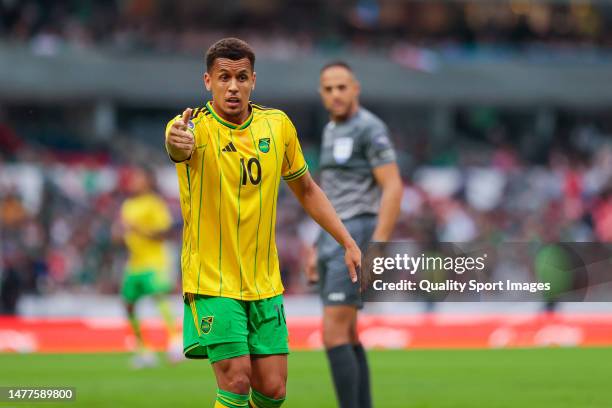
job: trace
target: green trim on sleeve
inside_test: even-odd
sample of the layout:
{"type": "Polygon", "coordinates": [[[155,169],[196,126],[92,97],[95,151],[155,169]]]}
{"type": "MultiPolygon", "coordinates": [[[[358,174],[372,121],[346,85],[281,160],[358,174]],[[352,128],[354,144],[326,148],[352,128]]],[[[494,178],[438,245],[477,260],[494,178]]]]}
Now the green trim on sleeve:
{"type": "Polygon", "coordinates": [[[295,172],[283,177],[284,181],[291,181],[296,179],[304,175],[308,170],[308,166],[305,162],[304,166],[295,172]]]}

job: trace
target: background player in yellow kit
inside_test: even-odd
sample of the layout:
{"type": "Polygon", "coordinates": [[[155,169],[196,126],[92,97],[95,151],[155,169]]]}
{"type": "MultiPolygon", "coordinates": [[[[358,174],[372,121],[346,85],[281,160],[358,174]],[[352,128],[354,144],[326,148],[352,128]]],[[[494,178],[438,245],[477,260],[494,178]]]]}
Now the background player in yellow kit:
{"type": "Polygon", "coordinates": [[[172,362],[180,358],[180,344],[168,303],[162,296],[170,291],[173,286],[169,279],[170,257],[164,242],[172,224],[172,218],[164,199],[156,192],[154,175],[151,171],[142,167],[135,167],[129,176],[127,186],[130,197],[122,204],[120,217],[123,236],[129,255],[121,291],[125,304],[130,323],[137,341],[137,353],[134,357],[133,364],[136,368],[155,364],[157,358],[146,347],[135,311],[136,302],[144,296],[153,296],[158,305],[166,326],[169,342],[168,355],[172,362]]]}
{"type": "Polygon", "coordinates": [[[284,402],[287,373],[288,336],[282,299],[283,287],[280,276],[275,239],[276,205],[280,179],[284,179],[307,213],[326,230],[345,250],[345,262],[354,283],[361,263],[361,252],[339,219],[326,196],[312,179],[302,153],[295,129],[288,117],[280,110],[261,107],[249,101],[256,82],[254,68],[255,56],[249,45],[238,39],[229,38],[218,41],[206,53],[205,89],[212,92],[212,100],[199,109],[188,109],[167,124],[166,145],[170,158],[176,163],[184,222],[182,265],[185,306],[184,333],[184,353],[189,358],[207,358],[211,361],[218,385],[216,407],[278,407],[284,402]]]}

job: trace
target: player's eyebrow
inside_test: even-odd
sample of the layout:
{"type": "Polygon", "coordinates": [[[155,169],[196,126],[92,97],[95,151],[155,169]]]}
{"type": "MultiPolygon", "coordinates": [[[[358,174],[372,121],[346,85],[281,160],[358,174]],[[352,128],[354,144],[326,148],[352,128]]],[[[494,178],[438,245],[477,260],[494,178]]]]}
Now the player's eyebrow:
{"type": "MultiPolygon", "coordinates": [[[[219,74],[228,73],[232,72],[231,71],[230,69],[224,68],[218,68],[218,70],[219,74]]],[[[245,73],[248,74],[249,72],[249,70],[245,68],[244,68],[237,72],[237,75],[245,73]]]]}

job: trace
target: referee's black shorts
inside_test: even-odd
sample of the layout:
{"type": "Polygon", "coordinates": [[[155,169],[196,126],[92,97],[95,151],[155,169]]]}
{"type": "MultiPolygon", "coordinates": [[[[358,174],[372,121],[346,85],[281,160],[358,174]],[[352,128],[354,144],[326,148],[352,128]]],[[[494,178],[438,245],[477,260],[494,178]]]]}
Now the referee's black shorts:
{"type": "MultiPolygon", "coordinates": [[[[351,282],[344,260],[345,252],[344,248],[337,243],[332,236],[323,231],[317,242],[318,262],[317,266],[319,274],[320,295],[324,305],[352,305],[360,309],[363,305],[360,292],[360,284],[351,282]]],[[[375,214],[363,214],[342,221],[364,254],[375,230],[377,219],[375,214]]]]}

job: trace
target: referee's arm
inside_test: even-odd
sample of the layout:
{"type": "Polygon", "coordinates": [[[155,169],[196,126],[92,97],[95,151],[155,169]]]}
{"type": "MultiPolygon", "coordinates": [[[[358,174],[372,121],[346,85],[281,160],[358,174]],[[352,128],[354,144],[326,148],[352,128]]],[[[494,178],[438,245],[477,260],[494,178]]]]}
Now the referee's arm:
{"type": "Polygon", "coordinates": [[[372,241],[384,242],[390,239],[393,230],[400,213],[400,207],[403,189],[402,183],[397,163],[393,162],[378,166],[373,169],[373,175],[382,193],[380,205],[377,225],[372,237],[372,241]]]}
{"type": "Polygon", "coordinates": [[[345,263],[347,266],[351,280],[356,283],[358,276],[358,272],[361,267],[361,251],[343,224],[329,200],[325,194],[311,177],[310,173],[307,170],[306,173],[294,180],[287,181],[287,184],[302,206],[309,216],[333,237],[341,245],[345,248],[345,263]]]}

